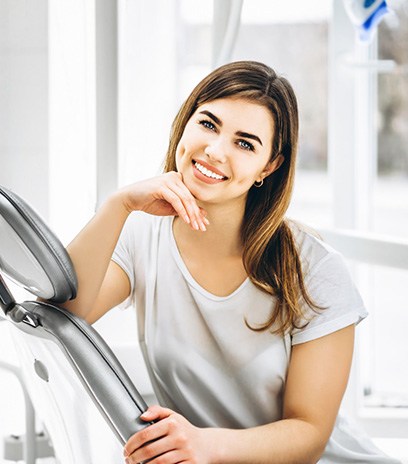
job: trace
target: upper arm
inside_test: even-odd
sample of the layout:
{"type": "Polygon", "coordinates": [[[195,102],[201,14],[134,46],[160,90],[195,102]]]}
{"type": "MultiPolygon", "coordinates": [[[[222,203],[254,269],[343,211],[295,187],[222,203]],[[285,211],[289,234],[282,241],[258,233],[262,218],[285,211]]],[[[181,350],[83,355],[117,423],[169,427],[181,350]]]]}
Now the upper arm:
{"type": "Polygon", "coordinates": [[[86,317],[86,321],[91,324],[95,322],[100,318],[108,311],[122,302],[130,295],[131,285],[128,277],[126,273],[118,264],[111,260],[106,273],[95,303],[86,317]]]}
{"type": "Polygon", "coordinates": [[[354,324],[328,335],[305,343],[293,346],[285,391],[284,404],[284,418],[297,418],[307,421],[317,429],[322,442],[326,443],[332,431],[347,383],[352,361],[354,342],[354,324]]]}

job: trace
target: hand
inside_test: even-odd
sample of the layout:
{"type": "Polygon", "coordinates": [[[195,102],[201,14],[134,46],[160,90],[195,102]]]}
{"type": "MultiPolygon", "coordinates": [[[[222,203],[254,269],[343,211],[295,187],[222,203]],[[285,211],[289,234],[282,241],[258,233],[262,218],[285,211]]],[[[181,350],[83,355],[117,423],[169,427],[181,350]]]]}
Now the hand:
{"type": "Polygon", "coordinates": [[[125,205],[128,211],[140,210],[153,215],[166,216],[171,215],[178,216],[191,226],[192,229],[205,231],[206,227],[209,223],[206,217],[206,212],[198,206],[196,200],[183,182],[181,174],[176,172],[170,172],[153,178],[138,182],[121,190],[121,192],[125,199],[125,205]]]}
{"type": "Polygon", "coordinates": [[[205,464],[210,463],[210,458],[208,454],[211,448],[210,444],[205,436],[207,429],[201,429],[194,426],[190,423],[182,416],[169,409],[158,406],[152,406],[140,417],[147,421],[158,421],[133,435],[126,444],[124,449],[124,453],[126,460],[126,464],[135,464],[143,462],[149,462],[149,464],[174,464],[178,463],[193,464],[205,464]]]}

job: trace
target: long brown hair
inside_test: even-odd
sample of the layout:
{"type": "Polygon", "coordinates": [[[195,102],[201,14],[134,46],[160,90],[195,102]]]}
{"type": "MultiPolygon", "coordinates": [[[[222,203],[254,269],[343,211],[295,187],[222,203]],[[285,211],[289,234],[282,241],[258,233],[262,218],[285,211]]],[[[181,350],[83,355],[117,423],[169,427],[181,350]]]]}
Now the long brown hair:
{"type": "Polygon", "coordinates": [[[281,154],[284,158],[281,167],[265,178],[261,188],[251,187],[248,193],[243,221],[241,228],[241,238],[243,246],[243,263],[249,278],[259,288],[276,297],[276,304],[270,317],[264,324],[251,328],[259,331],[270,330],[274,333],[284,334],[288,330],[297,326],[304,316],[301,301],[313,309],[318,309],[309,296],[305,287],[301,263],[292,233],[285,216],[291,197],[293,188],[298,138],[298,113],[296,97],[290,83],[265,64],[251,61],[240,61],[227,64],[213,71],[197,85],[180,109],[173,123],[169,145],[164,167],[165,172],[176,171],[176,149],[188,121],[199,106],[207,102],[222,98],[243,98],[265,106],[271,113],[274,123],[274,134],[271,157],[271,161],[281,154]]]}

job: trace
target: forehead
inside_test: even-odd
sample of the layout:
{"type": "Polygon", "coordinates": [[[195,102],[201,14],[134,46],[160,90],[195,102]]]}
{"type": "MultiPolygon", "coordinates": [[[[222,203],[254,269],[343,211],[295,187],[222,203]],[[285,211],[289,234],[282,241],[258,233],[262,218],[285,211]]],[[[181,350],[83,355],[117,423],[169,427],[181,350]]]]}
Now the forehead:
{"type": "Polygon", "coordinates": [[[254,101],[241,98],[223,98],[204,103],[197,108],[196,114],[207,110],[221,120],[222,125],[235,131],[242,131],[255,134],[259,136],[263,135],[264,138],[272,138],[274,125],[272,116],[269,110],[263,105],[259,104],[254,101]]]}

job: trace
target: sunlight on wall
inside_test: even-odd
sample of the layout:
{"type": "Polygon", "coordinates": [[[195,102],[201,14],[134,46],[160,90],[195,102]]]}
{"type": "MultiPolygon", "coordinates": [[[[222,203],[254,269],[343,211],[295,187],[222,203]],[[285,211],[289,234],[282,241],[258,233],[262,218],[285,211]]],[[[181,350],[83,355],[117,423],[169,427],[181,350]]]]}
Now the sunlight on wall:
{"type": "Polygon", "coordinates": [[[49,126],[50,180],[50,224],[65,245],[88,220],[95,207],[96,197],[95,99],[95,32],[93,3],[76,0],[69,2],[49,2],[49,76],[50,122],[49,126]]]}

